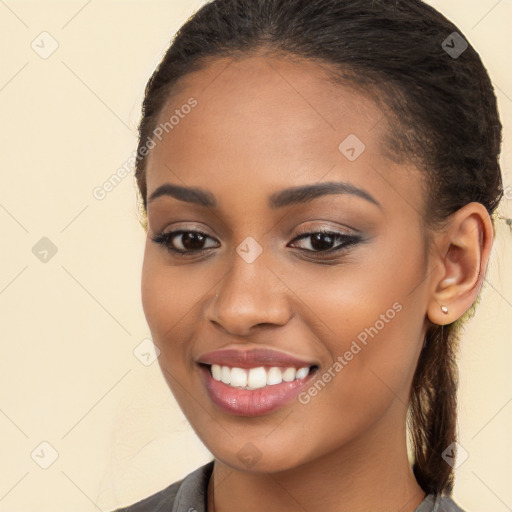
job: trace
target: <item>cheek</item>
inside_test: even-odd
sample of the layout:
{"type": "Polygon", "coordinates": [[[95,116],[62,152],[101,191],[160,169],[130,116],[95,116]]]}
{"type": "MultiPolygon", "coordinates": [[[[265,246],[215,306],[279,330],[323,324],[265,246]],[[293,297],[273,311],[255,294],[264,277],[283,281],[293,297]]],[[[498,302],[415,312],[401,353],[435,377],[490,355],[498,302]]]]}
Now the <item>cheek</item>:
{"type": "Polygon", "coordinates": [[[160,249],[147,246],[144,255],[141,277],[141,297],[143,309],[147,322],[154,337],[154,343],[163,343],[165,340],[175,338],[175,331],[183,329],[180,324],[186,323],[187,316],[192,315],[206,289],[204,284],[198,284],[196,279],[192,279],[186,265],[170,266],[165,260],[165,255],[162,255],[160,249]]]}
{"type": "Polygon", "coordinates": [[[321,369],[316,386],[308,388],[302,402],[318,417],[329,417],[334,430],[343,424],[347,434],[378,418],[396,398],[406,409],[410,384],[422,345],[424,317],[421,313],[422,300],[423,259],[419,243],[415,251],[411,250],[407,258],[397,259],[395,249],[382,247],[371,252],[374,263],[352,261],[345,266],[318,268],[305,267],[299,276],[289,273],[290,286],[306,305],[300,310],[304,321],[329,353],[327,366],[321,369]]]}
{"type": "Polygon", "coordinates": [[[154,248],[146,248],[142,269],[141,282],[141,297],[144,314],[154,343],[160,352],[158,360],[166,379],[174,392],[174,386],[168,376],[173,375],[182,380],[191,362],[187,358],[187,340],[194,327],[190,324],[197,298],[186,279],[185,267],[173,267],[166,265],[163,257],[154,248]]]}
{"type": "Polygon", "coordinates": [[[187,418],[193,417],[192,407],[186,390],[190,389],[194,376],[190,358],[188,353],[189,347],[188,339],[194,331],[194,315],[198,313],[194,309],[198,302],[198,293],[194,291],[184,266],[172,267],[167,264],[157,248],[146,247],[142,269],[141,280],[141,298],[144,312],[151,334],[153,342],[160,352],[158,361],[163,377],[187,418]]]}
{"type": "Polygon", "coordinates": [[[189,409],[193,409],[189,394],[198,378],[198,369],[194,363],[191,352],[193,348],[193,339],[204,316],[205,294],[215,286],[219,279],[219,273],[205,267],[199,273],[186,264],[169,264],[165,254],[158,248],[151,247],[148,242],[144,255],[141,279],[141,297],[143,309],[153,342],[160,352],[158,360],[162,373],[172,392],[186,416],[190,417],[189,409]]]}
{"type": "Polygon", "coordinates": [[[142,268],[141,283],[141,297],[143,310],[155,344],[162,350],[161,343],[163,333],[172,327],[172,318],[170,318],[168,304],[175,303],[174,296],[176,293],[176,286],[169,286],[168,280],[165,274],[165,268],[161,268],[148,251],[146,251],[142,268]]]}

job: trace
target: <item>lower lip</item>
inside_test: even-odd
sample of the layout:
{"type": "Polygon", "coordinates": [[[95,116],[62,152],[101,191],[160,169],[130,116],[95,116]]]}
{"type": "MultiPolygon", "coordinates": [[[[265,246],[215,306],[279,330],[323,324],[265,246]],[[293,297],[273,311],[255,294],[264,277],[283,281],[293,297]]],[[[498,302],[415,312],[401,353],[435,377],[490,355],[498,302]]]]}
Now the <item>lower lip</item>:
{"type": "Polygon", "coordinates": [[[224,411],[237,416],[258,416],[270,413],[282,407],[296,397],[307,386],[314,376],[316,371],[312,369],[306,378],[264,387],[253,390],[232,387],[214,379],[211,374],[210,367],[201,365],[201,368],[206,388],[212,401],[224,411]]]}

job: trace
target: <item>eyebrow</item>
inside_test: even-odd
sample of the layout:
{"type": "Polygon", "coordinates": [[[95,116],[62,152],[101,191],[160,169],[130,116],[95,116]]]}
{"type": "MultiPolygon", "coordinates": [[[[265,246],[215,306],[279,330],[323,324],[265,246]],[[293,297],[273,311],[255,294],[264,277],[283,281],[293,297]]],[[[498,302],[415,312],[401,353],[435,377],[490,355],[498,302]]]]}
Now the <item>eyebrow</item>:
{"type": "MultiPolygon", "coordinates": [[[[368,192],[349,183],[345,182],[324,182],[313,184],[294,187],[281,190],[270,195],[268,202],[270,208],[281,208],[286,206],[305,203],[323,195],[332,194],[347,194],[357,196],[381,208],[381,204],[368,192]]],[[[209,191],[195,187],[188,187],[167,183],[158,187],[150,196],[148,202],[149,203],[162,196],[170,196],[181,201],[196,204],[207,207],[216,208],[218,204],[214,195],[209,191]]]]}

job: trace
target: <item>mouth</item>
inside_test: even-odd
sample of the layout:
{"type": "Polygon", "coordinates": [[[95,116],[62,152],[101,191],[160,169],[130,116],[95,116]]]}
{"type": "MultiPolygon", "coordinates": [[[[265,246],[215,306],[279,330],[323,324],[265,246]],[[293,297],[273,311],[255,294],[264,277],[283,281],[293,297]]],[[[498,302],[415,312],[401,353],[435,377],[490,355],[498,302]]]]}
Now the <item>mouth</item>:
{"type": "Polygon", "coordinates": [[[200,368],[203,383],[212,402],[229,414],[237,416],[257,416],[267,414],[283,407],[296,397],[311,382],[318,370],[318,365],[272,350],[260,349],[249,351],[225,350],[208,353],[198,359],[197,363],[200,368]]]}
{"type": "Polygon", "coordinates": [[[219,381],[231,387],[251,390],[260,389],[269,386],[274,386],[286,382],[292,382],[296,380],[304,380],[316,366],[307,366],[299,368],[291,367],[268,367],[262,366],[248,369],[236,367],[222,366],[218,364],[212,364],[210,367],[210,372],[214,380],[219,381]]]}

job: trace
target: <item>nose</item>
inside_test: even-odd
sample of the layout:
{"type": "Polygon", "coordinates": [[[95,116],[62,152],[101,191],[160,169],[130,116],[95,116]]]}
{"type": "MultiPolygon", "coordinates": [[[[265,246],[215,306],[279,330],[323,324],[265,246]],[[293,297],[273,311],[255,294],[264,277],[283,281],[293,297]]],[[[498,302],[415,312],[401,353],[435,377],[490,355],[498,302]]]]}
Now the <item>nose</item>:
{"type": "Polygon", "coordinates": [[[249,264],[235,253],[231,270],[226,274],[218,288],[216,295],[212,297],[208,305],[207,316],[208,320],[233,335],[242,336],[250,335],[256,326],[284,326],[293,315],[289,299],[289,290],[275,272],[264,263],[264,258],[260,256],[257,260],[249,264]]]}

